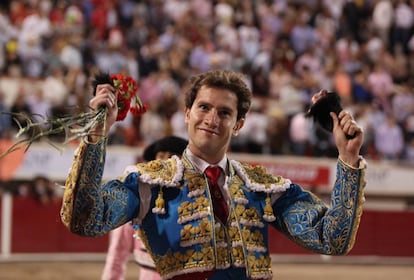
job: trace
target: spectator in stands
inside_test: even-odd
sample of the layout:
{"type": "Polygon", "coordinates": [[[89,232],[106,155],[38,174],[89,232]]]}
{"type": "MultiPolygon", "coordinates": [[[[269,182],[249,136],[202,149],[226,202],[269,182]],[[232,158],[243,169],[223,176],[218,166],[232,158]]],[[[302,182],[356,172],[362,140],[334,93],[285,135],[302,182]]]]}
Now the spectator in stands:
{"type": "Polygon", "coordinates": [[[0,88],[0,138],[6,135],[6,131],[7,133],[11,128],[12,122],[11,115],[9,115],[9,109],[4,103],[4,94],[2,90],[0,88]]]}
{"type": "Polygon", "coordinates": [[[295,23],[292,29],[290,38],[293,49],[297,55],[301,55],[316,43],[316,36],[314,28],[310,26],[309,21],[310,14],[308,8],[304,4],[297,14],[297,16],[295,19],[295,23]]]}
{"type": "Polygon", "coordinates": [[[65,71],[60,67],[56,66],[55,68],[49,68],[50,71],[44,81],[42,85],[42,89],[44,97],[49,101],[52,108],[52,111],[56,111],[63,110],[64,105],[69,95],[69,80],[65,80],[65,71]]]}
{"type": "Polygon", "coordinates": [[[167,133],[168,127],[169,122],[161,110],[162,109],[160,100],[151,103],[150,109],[142,116],[140,126],[140,132],[142,136],[144,143],[148,145],[153,142],[168,135],[167,133]]]}
{"type": "Polygon", "coordinates": [[[31,117],[32,113],[26,99],[26,95],[25,88],[21,85],[20,84],[18,91],[14,104],[11,106],[10,111],[14,116],[15,121],[13,121],[12,125],[12,129],[18,131],[20,127],[18,123],[22,124],[23,126],[26,124],[27,120],[30,120],[32,116],[31,117]]]}
{"type": "Polygon", "coordinates": [[[10,22],[10,18],[7,16],[7,12],[5,8],[0,5],[0,73],[3,73],[4,69],[7,67],[6,58],[6,49],[7,41],[8,43],[11,39],[15,39],[17,36],[18,32],[17,28],[13,26],[10,22]]]}
{"type": "Polygon", "coordinates": [[[414,138],[410,139],[409,138],[408,144],[406,148],[405,154],[405,158],[409,164],[410,163],[413,164],[414,162],[414,138]]]}
{"type": "Polygon", "coordinates": [[[30,92],[27,97],[26,100],[27,104],[29,107],[30,112],[32,113],[32,117],[33,121],[35,121],[40,122],[44,120],[44,116],[51,116],[51,103],[48,98],[44,98],[44,92],[41,88],[34,86],[30,88],[30,92]]]}
{"type": "MultiPolygon", "coordinates": [[[[259,99],[253,99],[252,102],[251,108],[247,116],[244,126],[245,148],[241,151],[253,154],[262,154],[267,152],[268,148],[268,135],[269,123],[270,119],[266,116],[265,112],[266,104],[263,104],[263,100],[259,99]]],[[[238,137],[242,135],[240,133],[238,137]]]]}
{"type": "Polygon", "coordinates": [[[38,78],[43,77],[46,62],[44,59],[45,50],[44,48],[45,42],[52,34],[52,26],[49,18],[50,6],[50,1],[41,1],[38,3],[31,5],[29,14],[23,20],[18,39],[18,50],[19,54],[22,59],[22,67],[25,74],[30,77],[38,78]]]}
{"type": "Polygon", "coordinates": [[[366,67],[355,73],[352,79],[352,100],[356,105],[361,103],[366,104],[370,104],[373,98],[371,93],[368,88],[367,78],[368,72],[366,67]]]}
{"type": "Polygon", "coordinates": [[[398,48],[402,48],[404,53],[409,53],[408,43],[410,39],[412,34],[412,30],[414,23],[414,13],[412,3],[410,5],[410,1],[402,0],[396,0],[395,7],[393,17],[393,32],[391,36],[391,50],[394,51],[398,48]]]}
{"type": "Polygon", "coordinates": [[[392,25],[394,10],[393,6],[392,1],[388,0],[379,0],[374,4],[372,14],[372,19],[373,27],[376,31],[384,43],[388,44],[390,35],[390,30],[392,25]]]}
{"type": "Polygon", "coordinates": [[[291,118],[290,122],[289,137],[291,145],[290,147],[292,154],[299,156],[305,156],[310,150],[312,146],[315,137],[313,134],[313,127],[312,120],[305,115],[305,110],[297,113],[291,118]]]}
{"type": "Polygon", "coordinates": [[[382,156],[382,158],[390,160],[394,160],[398,159],[403,155],[404,149],[404,137],[402,129],[397,123],[393,115],[388,115],[386,121],[382,123],[377,124],[374,129],[375,131],[375,146],[377,150],[382,156]]]}
{"type": "Polygon", "coordinates": [[[183,94],[178,97],[177,103],[177,109],[173,114],[171,117],[170,122],[173,136],[174,135],[188,140],[188,136],[187,127],[185,123],[185,114],[184,110],[185,106],[185,99],[184,101],[185,96],[183,94]]]}
{"type": "Polygon", "coordinates": [[[405,138],[409,140],[410,140],[414,139],[414,114],[409,115],[404,121],[403,126],[405,133],[405,138]]]}
{"type": "MultiPolygon", "coordinates": [[[[258,54],[260,50],[260,32],[258,28],[253,24],[253,17],[247,17],[243,22],[238,29],[238,35],[240,38],[240,48],[243,55],[248,63],[253,63],[254,59],[258,54]]],[[[228,35],[223,35],[226,36],[228,35]]]]}
{"type": "MultiPolygon", "coordinates": [[[[140,266],[140,272],[139,279],[152,280],[161,279],[159,274],[157,273],[151,256],[147,253],[144,245],[138,236],[131,224],[128,223],[110,232],[109,246],[104,269],[103,268],[102,280],[119,280],[125,278],[126,266],[130,253],[133,252],[135,260],[140,266]]],[[[172,136],[168,136],[154,142],[145,149],[143,153],[143,159],[147,162],[154,160],[169,159],[172,155],[181,156],[188,143],[186,140],[179,137],[172,136]]]]}
{"type": "Polygon", "coordinates": [[[392,98],[392,114],[395,118],[398,124],[403,124],[404,121],[412,115],[414,115],[414,89],[410,89],[408,85],[404,83],[400,87],[395,89],[395,93],[392,98]]]}
{"type": "Polygon", "coordinates": [[[368,88],[373,96],[373,98],[379,102],[386,113],[389,114],[391,113],[390,97],[393,92],[394,84],[391,75],[384,66],[382,61],[378,61],[373,67],[371,73],[367,76],[368,88]]]}
{"type": "MultiPolygon", "coordinates": [[[[97,127],[79,146],[66,184],[61,213],[62,221],[73,233],[84,236],[100,236],[132,220],[134,225],[140,228],[140,236],[153,257],[157,271],[165,278],[186,279],[272,279],[271,262],[268,245],[268,225],[272,226],[303,247],[313,252],[335,255],[347,254],[353,246],[362,212],[365,164],[359,153],[363,138],[363,132],[347,111],[342,111],[337,115],[331,112],[334,127],[333,132],[339,153],[337,178],[333,189],[330,207],[314,195],[287,179],[271,174],[263,167],[245,164],[228,158],[227,151],[232,137],[238,135],[250,106],[252,94],[241,74],[228,70],[215,70],[196,75],[192,79],[186,96],[185,117],[189,134],[189,144],[181,158],[175,156],[167,160],[138,164],[121,179],[110,180],[101,186],[102,173],[105,163],[105,133],[114,123],[118,112],[115,89],[108,84],[98,85],[95,96],[90,101],[91,107],[95,109],[103,105],[108,107],[106,123],[97,127]],[[356,137],[352,139],[345,137],[355,133],[356,137]]],[[[311,102],[315,102],[325,94],[321,92],[314,96],[311,102]]]]}
{"type": "Polygon", "coordinates": [[[42,175],[38,175],[33,179],[32,184],[32,191],[34,198],[44,205],[51,203],[56,202],[58,198],[60,198],[57,194],[53,184],[50,180],[50,179],[42,175]]]}
{"type": "Polygon", "coordinates": [[[272,66],[271,70],[269,74],[269,96],[277,99],[280,97],[280,93],[282,88],[291,84],[294,78],[293,79],[293,74],[284,67],[281,62],[276,61],[272,66]]]}
{"type": "MultiPolygon", "coordinates": [[[[80,35],[75,33],[76,34],[70,34],[64,38],[61,43],[61,47],[59,55],[60,60],[69,72],[75,71],[77,69],[81,69],[84,63],[80,43],[81,43],[81,39],[80,35]]],[[[96,55],[100,54],[96,49],[96,55]]]]}

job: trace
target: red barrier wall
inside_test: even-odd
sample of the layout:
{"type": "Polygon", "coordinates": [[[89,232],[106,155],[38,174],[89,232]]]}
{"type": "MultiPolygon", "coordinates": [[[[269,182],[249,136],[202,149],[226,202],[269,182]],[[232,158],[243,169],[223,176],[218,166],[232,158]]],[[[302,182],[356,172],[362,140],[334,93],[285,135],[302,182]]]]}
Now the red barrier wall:
{"type": "MultiPolygon", "coordinates": [[[[2,204],[1,195],[0,197],[0,239],[1,241],[3,237],[2,236],[2,229],[1,231],[2,225],[2,204]]],[[[2,246],[2,242],[0,242],[0,252],[4,251],[3,250],[2,246]]]]}
{"type": "Polygon", "coordinates": [[[106,251],[108,242],[108,235],[99,238],[81,237],[71,233],[62,223],[59,215],[60,213],[61,201],[54,202],[50,204],[44,205],[34,199],[26,198],[13,198],[12,231],[12,244],[11,249],[13,253],[74,252],[101,252],[106,251]]]}
{"type": "MultiPolygon", "coordinates": [[[[414,234],[414,228],[410,225],[414,225],[414,211],[396,212],[398,211],[381,211],[365,210],[362,216],[360,225],[354,247],[349,255],[370,255],[385,256],[410,257],[414,257],[414,242],[411,241],[414,234]]],[[[270,249],[273,254],[310,254],[308,252],[292,242],[272,228],[270,231],[270,249]]]]}
{"type": "MultiPolygon", "coordinates": [[[[69,252],[106,252],[108,243],[108,235],[97,238],[80,237],[69,232],[61,222],[59,214],[61,202],[59,201],[46,205],[42,205],[38,201],[28,198],[13,198],[11,253],[47,253],[52,252],[56,253],[69,252]]],[[[414,243],[412,239],[414,232],[413,224],[414,220],[414,211],[397,212],[365,210],[363,214],[355,245],[350,255],[368,255],[387,256],[414,257],[414,243]]],[[[274,254],[311,254],[289,240],[274,229],[270,229],[270,251],[274,254]]]]}

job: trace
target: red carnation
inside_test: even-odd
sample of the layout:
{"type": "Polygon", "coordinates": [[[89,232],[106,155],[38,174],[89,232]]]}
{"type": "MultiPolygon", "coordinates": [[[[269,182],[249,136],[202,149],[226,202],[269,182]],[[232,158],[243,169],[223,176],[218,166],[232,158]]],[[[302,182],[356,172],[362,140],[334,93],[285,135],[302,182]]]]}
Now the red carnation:
{"type": "Polygon", "coordinates": [[[114,85],[118,90],[118,110],[117,121],[121,121],[125,119],[130,110],[132,114],[137,115],[145,113],[147,109],[147,106],[142,104],[137,94],[138,84],[133,78],[129,76],[125,77],[121,72],[117,74],[112,74],[110,75],[114,85]],[[133,106],[130,105],[133,103],[133,106]]]}

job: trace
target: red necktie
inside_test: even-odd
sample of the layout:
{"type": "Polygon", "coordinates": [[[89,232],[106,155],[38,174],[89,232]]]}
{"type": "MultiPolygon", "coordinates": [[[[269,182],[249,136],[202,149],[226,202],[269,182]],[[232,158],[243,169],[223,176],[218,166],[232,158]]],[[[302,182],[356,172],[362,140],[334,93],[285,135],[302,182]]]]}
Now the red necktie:
{"type": "Polygon", "coordinates": [[[221,220],[223,224],[226,224],[228,215],[228,206],[224,198],[217,181],[220,176],[221,172],[221,171],[220,167],[216,166],[210,166],[205,170],[205,174],[208,179],[209,183],[210,191],[212,197],[213,209],[214,212],[217,217],[221,220]]]}

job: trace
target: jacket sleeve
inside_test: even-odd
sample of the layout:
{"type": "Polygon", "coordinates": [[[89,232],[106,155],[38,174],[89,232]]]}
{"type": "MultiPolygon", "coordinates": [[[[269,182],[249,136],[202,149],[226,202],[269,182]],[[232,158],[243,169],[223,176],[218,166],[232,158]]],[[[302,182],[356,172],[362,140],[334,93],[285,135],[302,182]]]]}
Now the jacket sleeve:
{"type": "Polygon", "coordinates": [[[138,213],[139,206],[138,183],[138,174],[135,172],[129,173],[125,178],[121,179],[111,180],[101,185],[103,172],[105,163],[105,141],[102,140],[96,144],[81,143],[76,151],[72,166],[66,181],[61,210],[61,219],[64,225],[72,232],[84,236],[100,236],[134,218],[138,213]]]}
{"type": "Polygon", "coordinates": [[[366,165],[365,161],[361,159],[359,168],[354,168],[339,159],[337,165],[337,171],[336,180],[331,195],[330,206],[326,205],[323,201],[310,192],[304,190],[299,186],[294,184],[273,204],[273,208],[276,218],[272,225],[281,232],[300,246],[317,253],[333,255],[343,255],[348,253],[353,248],[363,209],[364,197],[363,190],[365,186],[365,180],[364,178],[366,165]]]}

